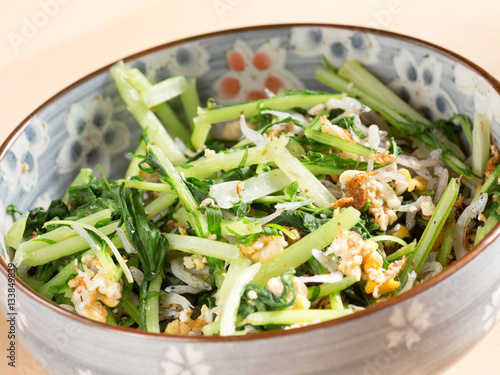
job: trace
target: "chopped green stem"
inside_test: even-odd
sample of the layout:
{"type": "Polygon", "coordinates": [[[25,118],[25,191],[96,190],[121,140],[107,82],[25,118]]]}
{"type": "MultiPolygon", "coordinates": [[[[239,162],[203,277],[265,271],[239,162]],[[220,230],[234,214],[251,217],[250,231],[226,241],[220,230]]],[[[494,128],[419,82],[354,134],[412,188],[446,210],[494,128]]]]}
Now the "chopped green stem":
{"type": "MultiPolygon", "coordinates": [[[[27,266],[36,266],[48,263],[54,260],[80,252],[89,248],[89,244],[79,236],[74,236],[62,241],[49,245],[37,250],[27,253],[20,251],[21,247],[16,253],[15,264],[18,263],[27,266]]],[[[118,221],[111,223],[106,226],[98,229],[104,234],[109,235],[118,227],[118,221]]]]}
{"type": "Polygon", "coordinates": [[[129,298],[122,301],[121,302],[123,306],[130,316],[133,318],[135,322],[139,325],[141,324],[141,316],[140,312],[133,302],[132,302],[129,298]]]}
{"type": "MultiPolygon", "coordinates": [[[[183,142],[187,143],[189,140],[189,132],[170,106],[166,103],[162,103],[153,107],[153,110],[172,133],[176,137],[180,138],[183,142]]],[[[128,71],[127,81],[138,90],[142,94],[153,86],[149,79],[142,74],[138,69],[132,69],[128,71]]]]}
{"type": "Polygon", "coordinates": [[[146,163],[158,173],[159,177],[170,185],[186,210],[189,217],[190,224],[196,232],[197,236],[206,238],[209,234],[207,222],[199,209],[198,211],[198,204],[189,190],[184,181],[167,157],[158,146],[152,145],[147,146],[147,156],[146,163]]]}
{"type": "Polygon", "coordinates": [[[411,258],[408,262],[400,277],[402,286],[406,285],[407,275],[413,271],[415,271],[418,275],[426,259],[436,240],[448,217],[458,196],[460,185],[457,179],[452,178],[444,192],[443,195],[430,219],[428,224],[423,233],[411,258]]]}
{"type": "Polygon", "coordinates": [[[407,115],[414,120],[425,124],[430,122],[426,118],[398,96],[370,72],[363,67],[357,60],[349,60],[343,64],[341,68],[338,71],[339,76],[347,80],[352,82],[371,96],[376,97],[384,98],[384,103],[396,111],[407,115]]]}
{"type": "Polygon", "coordinates": [[[193,124],[194,128],[193,132],[191,136],[191,142],[194,148],[198,151],[203,149],[205,145],[206,140],[211,129],[211,124],[198,116],[193,119],[193,124]]]}
{"type": "Polygon", "coordinates": [[[333,283],[327,283],[316,286],[308,287],[308,299],[312,301],[334,293],[337,293],[349,287],[358,281],[354,276],[345,276],[341,281],[333,283]]]}
{"type": "Polygon", "coordinates": [[[239,235],[245,235],[262,232],[262,228],[261,224],[257,221],[253,220],[252,221],[245,218],[241,220],[235,220],[237,221],[227,220],[223,219],[221,223],[222,231],[222,235],[232,235],[235,233],[239,235]]]}
{"type": "Polygon", "coordinates": [[[218,306],[223,306],[227,299],[231,291],[233,284],[238,277],[238,276],[242,271],[250,266],[252,262],[241,254],[239,257],[231,261],[230,261],[228,270],[224,280],[216,295],[217,303],[218,306]]]}
{"type": "Polygon", "coordinates": [[[146,105],[150,108],[165,102],[171,99],[180,95],[185,91],[187,87],[187,83],[185,77],[181,76],[176,76],[174,77],[168,78],[163,81],[153,85],[147,89],[142,92],[142,97],[146,105]]]}
{"type": "Polygon", "coordinates": [[[449,226],[444,228],[444,236],[443,241],[441,245],[438,257],[438,262],[442,265],[443,269],[447,267],[450,260],[450,256],[452,249],[453,245],[454,227],[449,227],[449,226]]]}
{"type": "Polygon", "coordinates": [[[141,181],[131,180],[118,180],[115,182],[119,185],[123,184],[127,188],[141,189],[145,190],[152,191],[167,193],[172,193],[172,189],[169,184],[161,183],[157,183],[141,181]]]}
{"type": "Polygon", "coordinates": [[[281,324],[290,325],[298,323],[311,323],[318,320],[322,322],[339,318],[351,314],[352,310],[347,309],[339,310],[329,310],[312,309],[308,310],[290,310],[274,311],[256,312],[249,315],[244,319],[241,325],[249,324],[258,326],[260,325],[281,324]]]}
{"type": "Polygon", "coordinates": [[[336,292],[329,295],[330,303],[330,308],[333,310],[344,310],[344,308],[340,292],[336,292]]]}
{"type": "Polygon", "coordinates": [[[176,194],[170,194],[164,193],[154,200],[145,206],[145,211],[149,218],[153,218],[164,210],[172,205],[177,199],[176,194]]]}
{"type": "MultiPolygon", "coordinates": [[[[179,173],[183,173],[185,177],[199,177],[209,175],[222,170],[231,170],[239,167],[242,160],[247,150],[237,150],[237,151],[226,153],[219,153],[208,158],[201,159],[188,164],[184,166],[179,166],[175,168],[179,173]]],[[[249,148],[245,162],[245,166],[273,161],[278,151],[285,147],[288,141],[288,137],[281,137],[274,140],[265,146],[260,146],[249,148]]]]}
{"type": "Polygon", "coordinates": [[[127,80],[127,74],[122,61],[113,66],[110,70],[119,91],[129,110],[134,116],[143,129],[145,129],[150,140],[153,140],[162,150],[174,164],[182,164],[186,159],[157,117],[146,105],[142,99],[139,93],[127,80]]]}
{"type": "Polygon", "coordinates": [[[328,222],[319,228],[288,247],[281,253],[264,263],[253,282],[258,284],[265,285],[270,278],[281,275],[286,270],[291,267],[296,268],[308,260],[311,256],[311,249],[315,248],[322,249],[331,244],[335,237],[339,229],[347,230],[353,227],[360,219],[360,212],[352,207],[348,207],[328,222]]]}
{"type": "Polygon", "coordinates": [[[154,294],[146,299],[146,330],[149,332],[158,333],[160,332],[159,321],[159,303],[160,297],[159,293],[161,288],[162,280],[162,275],[160,274],[153,278],[149,284],[148,294],[154,294]]]}
{"type": "Polygon", "coordinates": [[[481,194],[488,193],[492,187],[497,186],[498,182],[498,178],[500,178],[500,164],[495,167],[495,168],[491,174],[491,175],[484,183],[474,196],[473,202],[477,200],[481,195],[481,194]]]}
{"type": "Polygon", "coordinates": [[[342,98],[342,95],[319,93],[321,94],[300,94],[281,96],[276,96],[272,98],[257,100],[240,104],[217,107],[212,109],[208,108],[198,108],[198,114],[200,118],[209,123],[215,123],[238,119],[243,113],[246,117],[250,117],[259,114],[262,109],[271,108],[277,111],[281,111],[296,107],[309,108],[318,104],[325,104],[331,98],[342,98]]]}
{"type": "Polygon", "coordinates": [[[370,148],[362,145],[345,140],[330,134],[308,128],[305,130],[305,134],[307,137],[316,141],[332,147],[337,148],[343,151],[363,156],[370,156],[375,154],[376,150],[370,148]]]}
{"type": "MultiPolygon", "coordinates": [[[[28,253],[50,246],[48,242],[43,241],[47,240],[55,242],[60,242],[77,235],[74,230],[67,226],[62,226],[42,235],[38,236],[31,240],[22,243],[19,247],[22,252],[28,253]]],[[[99,222],[111,218],[112,210],[110,209],[105,209],[75,221],[75,223],[80,223],[95,226],[99,222]]]]}
{"type": "Polygon", "coordinates": [[[406,246],[402,247],[395,252],[391,254],[386,257],[386,261],[391,262],[399,259],[403,257],[404,256],[409,256],[412,254],[416,247],[416,242],[414,241],[406,246]]]}
{"type": "Polygon", "coordinates": [[[29,211],[25,211],[18,220],[17,219],[5,236],[5,242],[6,246],[17,250],[22,241],[24,232],[26,228],[26,224],[29,217],[29,211]]]}
{"type": "Polygon", "coordinates": [[[219,320],[217,320],[213,322],[204,326],[202,330],[204,336],[212,336],[218,333],[220,330],[221,321],[219,320]]]}
{"type": "Polygon", "coordinates": [[[489,158],[491,134],[491,126],[487,117],[483,114],[474,113],[474,120],[472,134],[473,143],[472,152],[472,172],[480,177],[486,169],[486,165],[489,158]]]}
{"type": "Polygon", "coordinates": [[[194,129],[194,125],[193,120],[197,115],[197,111],[198,107],[201,107],[200,99],[199,98],[196,87],[196,79],[191,77],[186,79],[186,86],[184,91],[180,97],[187,117],[192,129],[194,129]]]}
{"type": "Polygon", "coordinates": [[[472,136],[472,125],[468,117],[464,115],[454,115],[451,120],[453,121],[454,120],[458,121],[462,129],[462,130],[466,137],[468,141],[470,147],[472,147],[473,143],[472,136]]]}
{"type": "Polygon", "coordinates": [[[282,149],[282,151],[275,156],[274,161],[283,172],[288,176],[291,181],[297,181],[300,188],[307,196],[311,197],[316,205],[321,208],[325,208],[336,202],[336,198],[332,194],[305,166],[286,149],[282,149]]]}
{"type": "Polygon", "coordinates": [[[238,309],[240,304],[241,297],[246,287],[258,271],[262,263],[257,263],[250,266],[251,262],[248,262],[246,267],[239,267],[237,276],[233,279],[226,279],[223,284],[230,282],[230,290],[225,299],[223,304],[219,304],[222,308],[220,322],[220,336],[227,336],[235,334],[238,309]]]}
{"type": "Polygon", "coordinates": [[[499,221],[500,213],[500,203],[496,208],[493,204],[493,206],[489,216],[484,225],[484,226],[477,228],[476,236],[474,246],[475,246],[493,229],[498,222],[499,221]]]}
{"type": "Polygon", "coordinates": [[[259,198],[282,190],[292,183],[292,182],[286,174],[279,169],[275,169],[243,181],[235,180],[212,185],[210,189],[210,196],[216,200],[219,207],[226,209],[233,207],[233,205],[241,201],[244,202],[252,202],[259,198]],[[242,183],[244,188],[242,192],[238,192],[237,188],[242,183]]]}
{"type": "Polygon", "coordinates": [[[334,72],[320,65],[315,72],[315,78],[322,83],[340,92],[344,92],[352,97],[356,98],[375,111],[379,112],[380,115],[392,125],[396,127],[392,133],[396,138],[405,134],[397,128],[399,122],[407,122],[406,118],[384,103],[376,99],[357,86],[356,84],[352,85],[351,82],[347,81],[334,72]]]}
{"type": "Polygon", "coordinates": [[[168,240],[170,249],[175,250],[179,250],[195,254],[198,254],[212,257],[224,260],[229,260],[236,259],[239,255],[239,249],[237,246],[217,241],[191,236],[187,236],[175,234],[163,233],[163,234],[168,240]]]}
{"type": "MultiPolygon", "coordinates": [[[[140,171],[139,164],[141,160],[140,158],[134,157],[133,158],[125,174],[125,178],[126,180],[131,177],[139,175],[140,171]]],[[[145,139],[141,138],[137,147],[135,151],[135,155],[144,155],[146,151],[146,144],[145,139]]]]}

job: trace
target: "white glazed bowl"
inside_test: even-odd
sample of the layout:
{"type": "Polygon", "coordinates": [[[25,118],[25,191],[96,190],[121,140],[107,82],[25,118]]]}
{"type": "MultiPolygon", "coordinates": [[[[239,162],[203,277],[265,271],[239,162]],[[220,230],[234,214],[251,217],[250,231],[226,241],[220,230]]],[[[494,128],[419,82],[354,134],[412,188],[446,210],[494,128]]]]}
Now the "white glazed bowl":
{"type": "MultiPolygon", "coordinates": [[[[474,250],[433,279],[407,293],[347,317],[299,329],[239,337],[175,337],[145,333],[96,323],[64,310],[39,296],[16,277],[17,331],[25,348],[49,374],[190,374],[209,375],[262,373],[267,374],[432,374],[448,367],[483,337],[500,316],[499,296],[500,292],[500,258],[497,253],[500,229],[496,227],[474,250]]],[[[347,59],[358,59],[370,70],[430,118],[449,118],[455,111],[471,116],[474,111],[486,113],[491,120],[494,138],[500,138],[500,84],[480,68],[455,54],[425,42],[391,33],[353,27],[329,25],[278,25],[228,31],[178,41],[126,58],[127,66],[140,68],[151,78],[158,80],[174,74],[196,76],[203,101],[212,96],[221,104],[260,97],[265,86],[274,90],[281,87],[327,90],[313,78],[323,54],[337,67],[347,59]]],[[[13,220],[5,214],[5,207],[13,203],[23,210],[42,205],[62,195],[78,170],[84,166],[102,165],[110,178],[120,177],[126,168],[125,153],[133,150],[141,130],[123,104],[105,67],[70,86],[38,108],[18,127],[0,149],[0,228],[4,234],[13,220]]],[[[3,309],[7,308],[7,250],[0,240],[0,295],[3,309]]]]}

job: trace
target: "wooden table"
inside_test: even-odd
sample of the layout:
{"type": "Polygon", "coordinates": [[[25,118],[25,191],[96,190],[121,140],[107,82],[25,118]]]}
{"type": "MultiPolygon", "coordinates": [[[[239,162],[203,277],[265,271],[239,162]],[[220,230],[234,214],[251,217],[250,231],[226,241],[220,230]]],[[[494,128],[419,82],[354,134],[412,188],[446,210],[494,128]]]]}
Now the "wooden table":
{"type": "MultiPolygon", "coordinates": [[[[81,2],[65,0],[11,1],[2,0],[0,17],[0,143],[31,112],[48,98],[76,80],[96,69],[135,52],[176,39],[212,31],[253,25],[292,22],[353,24],[368,27],[375,27],[410,35],[443,46],[473,61],[500,80],[500,50],[498,46],[500,3],[493,0],[466,1],[406,0],[375,0],[339,1],[323,0],[294,2],[282,0],[189,0],[185,1],[145,0],[140,2],[128,0],[88,0],[81,2]]],[[[485,374],[498,374],[500,366],[500,324],[473,350],[445,373],[446,375],[485,374]]],[[[0,359],[0,374],[45,374],[22,348],[18,347],[16,369],[8,368],[3,354],[0,359]]],[[[0,350],[4,353],[7,346],[7,327],[4,317],[0,313],[0,350]]]]}

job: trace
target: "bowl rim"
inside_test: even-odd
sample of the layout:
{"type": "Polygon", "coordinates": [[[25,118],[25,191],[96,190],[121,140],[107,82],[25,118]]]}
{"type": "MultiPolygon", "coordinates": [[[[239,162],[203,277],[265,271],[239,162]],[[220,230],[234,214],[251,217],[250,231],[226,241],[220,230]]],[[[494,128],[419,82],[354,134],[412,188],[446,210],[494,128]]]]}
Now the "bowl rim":
{"type": "MultiPolygon", "coordinates": [[[[117,334],[127,335],[157,340],[200,344],[205,343],[213,343],[250,341],[293,335],[298,335],[351,322],[369,316],[403,302],[429,290],[461,269],[486,250],[500,235],[500,223],[498,223],[474,249],[429,280],[400,295],[376,304],[354,314],[296,329],[268,331],[253,335],[231,336],[183,336],[152,333],[135,329],[111,325],[94,321],[64,309],[55,303],[46,299],[30,288],[15,274],[15,287],[28,297],[64,317],[93,328],[109,330],[117,334]]],[[[228,34],[236,34],[254,31],[281,29],[290,29],[296,27],[315,27],[337,29],[359,32],[400,40],[421,47],[426,48],[463,65],[475,72],[486,80],[500,96],[500,82],[490,74],[476,64],[458,54],[438,45],[410,36],[390,31],[354,25],[348,25],[329,23],[272,23],[266,24],[220,30],[179,39],[158,45],[127,56],[120,60],[127,62],[164,49],[182,44],[228,34]]],[[[26,128],[32,118],[38,114],[43,108],[51,104],[71,90],[108,70],[116,61],[100,68],[82,77],[58,92],[45,101],[29,114],[9,135],[0,147],[0,162],[4,159],[7,152],[26,128]]],[[[9,269],[7,261],[0,256],[0,274],[7,278],[9,269]]]]}

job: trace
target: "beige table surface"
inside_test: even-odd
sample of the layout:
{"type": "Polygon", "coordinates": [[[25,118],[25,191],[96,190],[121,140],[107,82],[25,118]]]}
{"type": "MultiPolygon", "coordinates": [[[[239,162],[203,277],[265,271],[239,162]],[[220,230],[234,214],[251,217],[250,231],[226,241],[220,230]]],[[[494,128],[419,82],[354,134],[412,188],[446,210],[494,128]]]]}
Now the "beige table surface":
{"type": "MultiPolygon", "coordinates": [[[[304,1],[276,0],[101,0],[0,0],[0,144],[26,116],[47,99],[68,85],[94,70],[135,52],[173,40],[202,33],[244,26],[291,22],[312,22],[350,24],[384,29],[409,35],[443,46],[473,61],[500,80],[500,2],[493,0],[342,0],[310,0],[304,1]]],[[[500,324],[474,349],[445,373],[446,375],[485,374],[500,374],[500,324]]],[[[4,318],[0,313],[0,374],[45,374],[19,345],[16,370],[6,366],[7,326],[4,318]]]]}

